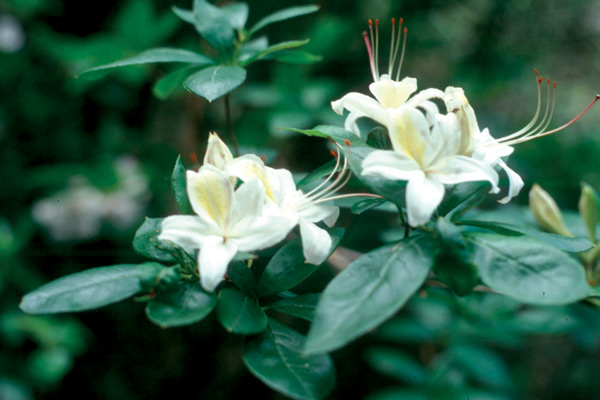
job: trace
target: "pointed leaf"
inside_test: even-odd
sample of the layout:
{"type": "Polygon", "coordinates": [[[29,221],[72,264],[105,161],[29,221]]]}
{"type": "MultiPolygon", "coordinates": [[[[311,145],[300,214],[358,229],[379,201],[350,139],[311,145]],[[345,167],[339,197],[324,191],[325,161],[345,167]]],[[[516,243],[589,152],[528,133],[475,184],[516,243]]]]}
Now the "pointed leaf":
{"type": "Polygon", "coordinates": [[[483,201],[490,190],[491,186],[488,182],[465,182],[453,186],[448,189],[442,203],[438,209],[439,214],[452,221],[455,220],[467,211],[477,206],[483,201]]]}
{"type": "Polygon", "coordinates": [[[313,5],[308,5],[306,6],[300,6],[292,7],[280,10],[273,13],[265,17],[258,22],[250,29],[249,34],[252,35],[259,30],[270,24],[308,14],[315,12],[319,9],[319,6],[313,5]]]}
{"type": "Polygon", "coordinates": [[[246,78],[246,72],[243,68],[231,66],[213,66],[197,72],[188,77],[184,82],[184,87],[191,92],[210,101],[217,99],[230,92],[236,88],[244,82],[246,78]]]}
{"type": "MultiPolygon", "coordinates": [[[[296,238],[283,246],[277,252],[270,260],[259,281],[258,286],[258,297],[266,297],[290,289],[298,285],[319,268],[319,266],[305,263],[302,246],[300,238],[296,238]]],[[[335,228],[329,231],[332,238],[332,246],[329,254],[331,254],[339,244],[343,236],[344,230],[340,228],[335,228]]]]}
{"type": "Polygon", "coordinates": [[[217,49],[232,47],[235,36],[234,29],[225,13],[220,9],[204,0],[195,0],[193,9],[194,23],[196,29],[205,40],[213,47],[217,49]]]}
{"type": "Polygon", "coordinates": [[[578,253],[589,250],[595,246],[591,242],[584,238],[573,238],[550,233],[542,232],[534,229],[507,223],[482,221],[473,221],[461,221],[461,224],[482,228],[494,232],[504,235],[518,236],[525,235],[532,237],[548,244],[558,249],[569,252],[578,253]]]}
{"type": "Polygon", "coordinates": [[[31,314],[41,314],[82,311],[101,307],[130,297],[143,290],[146,285],[151,284],[165,267],[158,263],[150,262],[141,264],[125,264],[95,268],[66,276],[53,281],[37,289],[23,297],[20,307],[24,312],[31,314]]]}
{"type": "Polygon", "coordinates": [[[332,280],[326,288],[317,307],[316,316],[308,335],[305,349],[307,353],[311,354],[335,350],[380,324],[395,313],[415,292],[423,284],[432,265],[433,257],[429,249],[429,238],[422,236],[408,237],[399,243],[382,247],[364,255],[354,261],[332,280]]]}
{"type": "MultiPolygon", "coordinates": [[[[333,173],[336,165],[336,160],[332,160],[324,164],[302,178],[296,185],[298,189],[301,189],[309,184],[327,176],[333,173]]],[[[335,171],[340,171],[339,166],[335,171]]]]}
{"type": "Polygon", "coordinates": [[[256,297],[257,283],[254,274],[249,266],[244,262],[239,261],[237,262],[233,262],[228,266],[227,275],[234,285],[247,295],[251,297],[256,297]]]}
{"type": "Polygon", "coordinates": [[[247,3],[238,2],[227,4],[219,9],[224,13],[232,27],[238,30],[242,30],[246,24],[249,12],[249,8],[247,3]]]}
{"type": "Polygon", "coordinates": [[[185,68],[177,69],[161,77],[154,85],[152,89],[154,95],[159,99],[164,100],[170,96],[178,92],[184,92],[183,83],[187,77],[193,73],[196,69],[187,67],[185,68]]]}
{"type": "Polygon", "coordinates": [[[178,156],[176,161],[171,180],[174,196],[179,209],[182,214],[194,215],[194,213],[189,200],[187,192],[186,179],[186,169],[183,164],[181,160],[181,156],[178,156]]]}
{"type": "MultiPolygon", "coordinates": [[[[155,48],[143,52],[133,57],[89,69],[82,72],[79,76],[86,75],[93,72],[126,66],[153,63],[173,63],[171,62],[187,63],[199,65],[205,65],[214,64],[213,60],[201,54],[182,49],[172,48],[155,48]]],[[[94,78],[91,74],[89,78],[94,78]]],[[[93,75],[97,77],[99,75],[93,75]]]]}
{"type": "Polygon", "coordinates": [[[585,273],[581,264],[567,254],[549,245],[532,238],[522,237],[510,237],[484,233],[475,233],[466,235],[467,240],[473,245],[473,262],[478,268],[481,279],[487,286],[500,293],[528,304],[547,305],[557,305],[573,303],[586,297],[590,289],[586,281],[585,273]]]}
{"type": "Polygon", "coordinates": [[[147,218],[136,232],[133,242],[133,249],[139,254],[154,260],[164,262],[176,262],[174,255],[176,251],[165,243],[158,240],[161,230],[162,218],[147,218]]]}
{"type": "Polygon", "coordinates": [[[210,313],[217,303],[216,296],[212,293],[206,292],[201,286],[200,282],[185,282],[169,290],[158,292],[154,299],[149,302],[146,308],[146,315],[152,322],[163,328],[188,325],[197,322],[201,320],[210,313]]]}
{"type": "Polygon", "coordinates": [[[228,332],[248,335],[262,332],[267,327],[267,316],[258,304],[256,300],[247,296],[238,290],[226,288],[220,291],[218,298],[217,309],[217,317],[219,321],[228,332]]]}
{"type": "Polygon", "coordinates": [[[277,52],[266,56],[264,59],[270,59],[285,63],[296,64],[313,64],[319,62],[324,58],[322,56],[313,54],[309,52],[301,50],[285,50],[283,51],[277,52]]]}
{"type": "Polygon", "coordinates": [[[181,8],[174,6],[172,6],[172,10],[179,18],[188,23],[193,25],[195,24],[194,15],[192,11],[190,10],[181,9],[181,8]]]}
{"type": "Polygon", "coordinates": [[[284,42],[269,46],[269,47],[261,51],[256,53],[240,62],[240,66],[243,67],[253,62],[265,57],[270,54],[279,51],[285,50],[302,46],[308,43],[311,39],[307,39],[303,40],[291,41],[284,42]]]}
{"type": "Polygon", "coordinates": [[[270,318],[268,329],[258,337],[246,344],[243,359],[250,372],[270,387],[294,399],[320,399],[326,396],[333,388],[335,384],[335,372],[333,362],[327,354],[307,356],[302,353],[302,347],[304,340],[303,336],[290,328],[270,318]]]}
{"type": "Polygon", "coordinates": [[[316,307],[320,294],[317,293],[313,294],[311,293],[283,299],[275,301],[263,307],[266,310],[273,310],[310,321],[313,320],[316,307]]]}

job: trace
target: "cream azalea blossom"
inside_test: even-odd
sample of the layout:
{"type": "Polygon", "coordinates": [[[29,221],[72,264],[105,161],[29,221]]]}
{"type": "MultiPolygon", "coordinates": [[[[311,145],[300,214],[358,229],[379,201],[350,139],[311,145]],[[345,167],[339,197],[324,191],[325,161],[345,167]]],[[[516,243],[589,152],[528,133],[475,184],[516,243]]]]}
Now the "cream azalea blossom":
{"type": "Polygon", "coordinates": [[[282,216],[292,221],[294,225],[299,225],[304,257],[308,263],[318,265],[325,261],[332,246],[332,239],[327,231],[317,226],[316,223],[322,221],[329,227],[333,227],[339,215],[339,207],[321,204],[335,198],[327,196],[338,190],[346,182],[341,182],[342,174],[328,186],[322,189],[332,178],[333,174],[329,176],[328,180],[314,190],[306,194],[296,187],[291,172],[285,169],[274,169],[266,166],[258,157],[251,155],[245,155],[234,160],[228,165],[227,172],[243,181],[248,181],[252,179],[259,179],[264,185],[267,204],[265,213],[276,216],[282,216]]]}
{"type": "Polygon", "coordinates": [[[414,227],[427,223],[443,199],[445,192],[445,186],[470,181],[487,181],[491,183],[493,191],[497,191],[498,175],[491,166],[474,158],[459,154],[460,138],[459,121],[455,114],[434,114],[426,117],[419,109],[404,107],[390,112],[390,120],[388,127],[393,150],[377,150],[370,153],[362,162],[362,175],[379,177],[391,180],[408,180],[406,191],[406,203],[408,223],[414,227]]]}
{"type": "Polygon", "coordinates": [[[292,219],[281,216],[275,216],[263,214],[265,191],[263,184],[256,178],[248,180],[235,190],[226,174],[210,163],[200,168],[199,172],[187,171],[187,193],[196,216],[169,216],[162,221],[162,231],[158,238],[173,243],[186,249],[200,250],[197,257],[202,287],[209,291],[213,291],[225,276],[228,265],[238,251],[245,252],[260,250],[274,245],[284,239],[296,223],[292,219]]]}

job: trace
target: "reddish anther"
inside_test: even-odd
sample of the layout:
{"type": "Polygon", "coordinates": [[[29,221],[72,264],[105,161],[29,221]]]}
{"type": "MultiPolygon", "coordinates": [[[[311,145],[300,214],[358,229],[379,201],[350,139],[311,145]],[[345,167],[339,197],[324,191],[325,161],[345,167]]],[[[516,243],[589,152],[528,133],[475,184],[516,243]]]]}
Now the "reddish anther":
{"type": "Polygon", "coordinates": [[[336,158],[338,157],[338,153],[333,150],[330,150],[330,153],[332,157],[336,158]]]}
{"type": "Polygon", "coordinates": [[[535,75],[538,76],[539,75],[538,70],[537,68],[534,68],[535,75]]]}
{"type": "Polygon", "coordinates": [[[541,83],[543,79],[543,78],[541,75],[538,79],[538,84],[542,84],[541,83]]]}
{"type": "Polygon", "coordinates": [[[547,84],[550,85],[550,81],[551,82],[549,77],[548,79],[547,77],[547,84]]]}
{"type": "Polygon", "coordinates": [[[267,158],[265,154],[262,154],[261,153],[260,158],[263,162],[266,162],[267,160],[267,158]]]}
{"type": "Polygon", "coordinates": [[[371,27],[373,23],[371,19],[369,19],[368,22],[369,26],[371,27]]]}
{"type": "Polygon", "coordinates": [[[408,34],[407,33],[407,28],[405,27],[403,31],[404,35],[408,34]]]}
{"type": "Polygon", "coordinates": [[[190,160],[191,160],[193,164],[197,164],[198,162],[198,158],[196,154],[197,153],[192,152],[191,154],[190,152],[190,160]]]}
{"type": "Polygon", "coordinates": [[[402,25],[403,23],[403,18],[399,18],[399,25],[402,25]]]}
{"type": "Polygon", "coordinates": [[[391,18],[391,21],[392,25],[395,25],[395,18],[391,18]]]}
{"type": "Polygon", "coordinates": [[[379,23],[378,19],[375,19],[375,23],[377,27],[379,23]]]}
{"type": "Polygon", "coordinates": [[[350,147],[351,145],[350,141],[347,139],[345,141],[344,139],[344,144],[345,142],[346,146],[350,147]]]}
{"type": "Polygon", "coordinates": [[[556,82],[553,82],[553,86],[555,90],[556,88],[556,82]]]}

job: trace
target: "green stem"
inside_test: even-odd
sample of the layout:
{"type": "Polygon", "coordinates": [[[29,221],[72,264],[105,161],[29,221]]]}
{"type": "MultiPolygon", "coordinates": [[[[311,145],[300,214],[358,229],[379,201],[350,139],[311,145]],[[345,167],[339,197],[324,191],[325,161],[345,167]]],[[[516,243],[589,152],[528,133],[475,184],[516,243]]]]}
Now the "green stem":
{"type": "Polygon", "coordinates": [[[238,157],[240,155],[239,146],[234,132],[230,106],[230,95],[226,94],[224,99],[225,103],[225,111],[226,123],[231,142],[232,142],[235,157],[238,157]]]}

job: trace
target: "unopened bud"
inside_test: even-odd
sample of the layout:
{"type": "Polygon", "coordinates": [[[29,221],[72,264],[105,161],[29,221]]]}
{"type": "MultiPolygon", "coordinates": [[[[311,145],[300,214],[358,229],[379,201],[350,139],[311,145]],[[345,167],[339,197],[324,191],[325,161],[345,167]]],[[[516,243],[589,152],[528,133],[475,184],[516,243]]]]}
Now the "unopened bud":
{"type": "Polygon", "coordinates": [[[582,188],[581,195],[579,202],[579,209],[580,215],[588,231],[588,237],[591,242],[596,243],[596,230],[599,219],[599,205],[600,201],[598,195],[594,189],[586,183],[581,183],[582,188]]]}
{"type": "Polygon", "coordinates": [[[529,193],[529,202],[530,208],[534,217],[540,226],[546,231],[564,236],[572,237],[572,234],[564,223],[563,217],[561,212],[553,198],[544,190],[538,185],[535,183],[529,193]]]}

